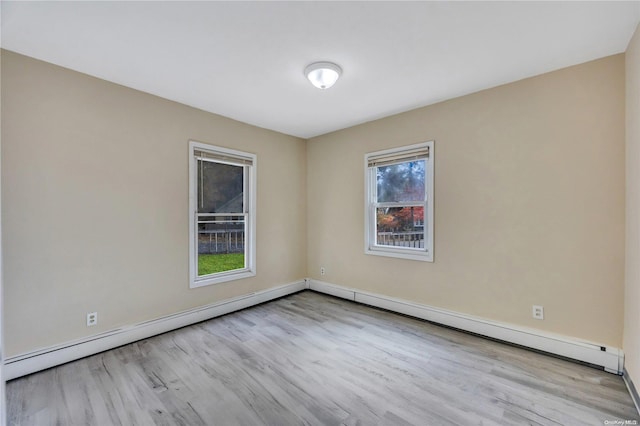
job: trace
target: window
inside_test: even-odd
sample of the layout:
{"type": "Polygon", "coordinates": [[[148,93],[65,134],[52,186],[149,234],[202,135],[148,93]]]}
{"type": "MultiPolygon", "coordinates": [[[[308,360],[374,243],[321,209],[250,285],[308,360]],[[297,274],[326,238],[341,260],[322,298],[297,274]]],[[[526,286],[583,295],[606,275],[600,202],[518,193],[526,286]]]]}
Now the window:
{"type": "Polygon", "coordinates": [[[255,237],[256,155],[190,141],[189,148],[190,206],[190,288],[255,276],[255,237]]]}
{"type": "Polygon", "coordinates": [[[433,183],[434,143],[432,141],[409,146],[365,154],[365,253],[370,254],[433,262],[433,183]]]}

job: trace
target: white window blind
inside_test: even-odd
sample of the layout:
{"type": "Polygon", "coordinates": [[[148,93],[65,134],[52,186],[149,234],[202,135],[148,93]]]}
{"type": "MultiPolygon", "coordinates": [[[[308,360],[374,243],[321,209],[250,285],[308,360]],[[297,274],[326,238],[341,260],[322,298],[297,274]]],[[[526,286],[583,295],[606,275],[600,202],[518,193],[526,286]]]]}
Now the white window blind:
{"type": "Polygon", "coordinates": [[[194,156],[199,160],[208,161],[206,160],[226,163],[228,164],[244,166],[245,165],[250,166],[254,164],[252,158],[234,155],[227,154],[217,153],[206,151],[199,150],[195,149],[194,152],[194,156]]]}
{"type": "Polygon", "coordinates": [[[372,155],[368,157],[368,167],[378,167],[390,165],[403,162],[414,161],[429,158],[429,146],[413,150],[380,155],[372,155]]]}

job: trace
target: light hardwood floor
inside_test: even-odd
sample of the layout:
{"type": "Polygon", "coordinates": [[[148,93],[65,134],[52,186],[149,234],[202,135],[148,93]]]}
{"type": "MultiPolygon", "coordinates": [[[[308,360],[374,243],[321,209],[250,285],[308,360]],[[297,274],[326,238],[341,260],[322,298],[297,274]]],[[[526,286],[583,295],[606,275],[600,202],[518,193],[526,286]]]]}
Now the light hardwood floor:
{"type": "Polygon", "coordinates": [[[278,425],[512,425],[603,425],[606,420],[640,420],[621,378],[596,369],[444,328],[425,322],[308,291],[128,345],[7,383],[9,425],[278,425]]]}

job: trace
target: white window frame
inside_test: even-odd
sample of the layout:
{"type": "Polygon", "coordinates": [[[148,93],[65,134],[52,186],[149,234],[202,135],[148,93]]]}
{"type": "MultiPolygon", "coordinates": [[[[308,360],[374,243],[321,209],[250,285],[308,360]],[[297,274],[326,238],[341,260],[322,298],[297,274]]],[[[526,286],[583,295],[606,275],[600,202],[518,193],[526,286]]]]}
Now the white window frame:
{"type": "Polygon", "coordinates": [[[257,156],[253,154],[194,141],[189,141],[189,256],[190,288],[196,288],[224,282],[252,277],[256,275],[256,199],[257,177],[257,156]],[[228,271],[202,276],[198,276],[198,259],[197,192],[197,161],[195,157],[196,150],[210,153],[214,155],[227,157],[229,161],[215,160],[221,164],[242,165],[246,168],[244,187],[248,187],[248,191],[244,190],[245,236],[245,268],[228,271]],[[241,164],[247,160],[251,161],[251,165],[241,164]]]}
{"type": "Polygon", "coordinates": [[[421,261],[433,262],[434,256],[434,160],[435,156],[434,147],[434,141],[429,141],[416,144],[390,149],[368,153],[364,155],[365,209],[365,254],[421,261]],[[397,158],[401,158],[403,154],[407,153],[407,160],[410,160],[410,152],[425,148],[428,149],[429,154],[425,160],[425,229],[425,240],[424,249],[409,248],[385,246],[376,244],[376,212],[377,202],[376,198],[377,188],[376,167],[369,167],[370,159],[387,156],[397,158]]]}

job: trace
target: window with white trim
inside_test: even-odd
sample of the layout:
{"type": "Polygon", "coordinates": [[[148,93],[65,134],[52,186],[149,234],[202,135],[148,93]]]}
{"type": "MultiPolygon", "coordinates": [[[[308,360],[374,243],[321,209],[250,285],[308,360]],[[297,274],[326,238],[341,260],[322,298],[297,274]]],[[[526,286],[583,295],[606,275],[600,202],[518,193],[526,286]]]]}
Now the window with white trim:
{"type": "Polygon", "coordinates": [[[189,202],[190,224],[190,287],[193,288],[227,281],[255,276],[255,221],[256,185],[256,155],[192,141],[189,145],[189,183],[190,191],[189,202]]]}
{"type": "Polygon", "coordinates": [[[408,146],[365,154],[365,253],[369,254],[425,261],[433,261],[433,210],[434,142],[431,141],[408,146]]]}

